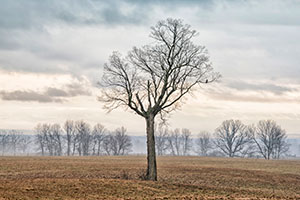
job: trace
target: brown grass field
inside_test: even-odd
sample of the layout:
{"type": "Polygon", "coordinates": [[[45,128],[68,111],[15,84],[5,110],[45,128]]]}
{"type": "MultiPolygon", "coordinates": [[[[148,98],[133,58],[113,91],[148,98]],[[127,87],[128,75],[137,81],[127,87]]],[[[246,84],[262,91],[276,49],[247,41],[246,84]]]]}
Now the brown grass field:
{"type": "Polygon", "coordinates": [[[132,156],[114,157],[104,156],[102,157],[0,157],[0,199],[300,199],[300,160],[289,161],[283,160],[277,161],[273,160],[269,161],[258,159],[240,159],[193,157],[158,157],[158,182],[140,180],[142,172],[146,165],[146,158],[142,156],[132,156]]]}

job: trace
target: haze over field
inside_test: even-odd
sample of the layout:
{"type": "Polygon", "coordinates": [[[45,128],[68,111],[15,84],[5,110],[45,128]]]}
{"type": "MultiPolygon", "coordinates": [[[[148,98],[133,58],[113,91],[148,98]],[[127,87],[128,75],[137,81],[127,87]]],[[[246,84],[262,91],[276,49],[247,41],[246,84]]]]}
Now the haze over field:
{"type": "Polygon", "coordinates": [[[93,124],[100,122],[111,130],[121,126],[127,127],[128,132],[134,135],[145,135],[144,120],[132,113],[118,109],[107,115],[97,97],[100,92],[96,82],[100,80],[103,66],[113,51],[119,51],[124,55],[134,46],[141,46],[152,42],[149,37],[150,27],[160,20],[170,17],[183,19],[185,23],[189,24],[200,33],[194,43],[206,46],[215,70],[223,74],[220,82],[202,87],[193,97],[189,97],[181,110],[173,113],[169,121],[170,127],[186,127],[196,134],[202,130],[212,131],[225,120],[233,118],[242,120],[246,124],[256,123],[261,119],[274,119],[287,131],[289,136],[300,137],[300,65],[300,33],[300,2],[295,0],[282,1],[278,0],[252,1],[223,0],[205,1],[140,1],[136,0],[116,1],[48,1],[28,0],[26,1],[1,1],[0,11],[0,129],[33,129],[37,123],[62,123],[67,119],[83,119],[93,124]]]}

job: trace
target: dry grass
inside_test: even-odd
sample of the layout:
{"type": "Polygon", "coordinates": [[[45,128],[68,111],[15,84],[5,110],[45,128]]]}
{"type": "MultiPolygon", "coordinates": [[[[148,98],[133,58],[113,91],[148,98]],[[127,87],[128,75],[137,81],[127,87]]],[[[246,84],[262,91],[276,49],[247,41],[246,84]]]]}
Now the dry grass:
{"type": "Polygon", "coordinates": [[[103,157],[0,157],[0,199],[300,199],[300,161],[269,161],[253,159],[202,158],[198,157],[158,157],[159,182],[140,181],[141,171],[146,167],[146,158],[141,156],[109,157],[103,157]]]}

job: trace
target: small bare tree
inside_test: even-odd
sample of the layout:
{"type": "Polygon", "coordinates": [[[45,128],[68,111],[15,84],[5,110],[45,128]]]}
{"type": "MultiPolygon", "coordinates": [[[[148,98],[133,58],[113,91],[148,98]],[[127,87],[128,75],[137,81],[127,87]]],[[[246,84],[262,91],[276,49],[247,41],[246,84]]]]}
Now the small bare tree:
{"type": "Polygon", "coordinates": [[[78,144],[77,149],[80,156],[82,155],[85,156],[89,155],[89,151],[91,138],[91,128],[89,124],[81,120],[82,121],[76,121],[75,124],[77,135],[76,134],[76,139],[78,142],[78,144]]]}
{"type": "Polygon", "coordinates": [[[58,124],[53,124],[52,126],[51,124],[49,135],[50,138],[53,151],[52,154],[56,156],[61,156],[62,154],[63,143],[62,142],[62,133],[61,126],[58,124]]]}
{"type": "Polygon", "coordinates": [[[276,136],[275,135],[276,139],[273,154],[272,154],[274,159],[279,159],[284,155],[287,153],[288,153],[290,145],[287,141],[287,136],[285,130],[280,129],[282,130],[281,131],[277,131],[276,136]]]}
{"type": "Polygon", "coordinates": [[[28,148],[31,143],[32,143],[32,139],[30,135],[28,135],[22,134],[20,140],[19,144],[19,148],[21,151],[21,152],[23,155],[28,154],[28,148]]]}
{"type": "Polygon", "coordinates": [[[190,130],[186,128],[183,128],[181,132],[182,148],[182,155],[186,156],[187,155],[188,155],[192,147],[192,143],[191,134],[190,130]]]}
{"type": "Polygon", "coordinates": [[[76,142],[75,139],[75,135],[76,137],[75,130],[76,132],[74,121],[70,120],[67,120],[64,124],[63,128],[65,132],[65,136],[67,148],[67,155],[70,156],[72,154],[74,154],[76,142]]]}
{"type": "Polygon", "coordinates": [[[176,128],[175,130],[171,131],[171,132],[168,136],[168,144],[169,150],[172,156],[173,155],[180,156],[185,155],[183,156],[188,155],[192,147],[191,131],[190,133],[189,129],[183,128],[180,132],[180,129],[176,128]]]}
{"type": "Polygon", "coordinates": [[[111,141],[113,140],[112,136],[113,137],[111,132],[107,132],[109,133],[105,135],[103,142],[103,147],[104,151],[107,155],[111,155],[112,153],[112,145],[111,141]]]}
{"type": "Polygon", "coordinates": [[[248,142],[240,153],[241,157],[249,157],[249,158],[257,156],[257,147],[254,141],[253,140],[253,135],[255,134],[256,128],[254,125],[249,125],[245,127],[245,132],[246,130],[247,134],[250,138],[249,142],[248,142]]]}
{"type": "Polygon", "coordinates": [[[168,129],[165,127],[161,125],[160,125],[157,130],[155,134],[156,148],[157,154],[160,155],[165,155],[169,147],[168,140],[168,129]]]}
{"type": "Polygon", "coordinates": [[[99,156],[101,152],[101,147],[103,142],[105,138],[105,134],[106,130],[105,130],[104,126],[98,123],[98,124],[95,125],[92,133],[92,142],[93,140],[92,145],[93,145],[92,150],[93,151],[92,153],[93,155],[97,155],[99,156]]]}
{"type": "Polygon", "coordinates": [[[181,155],[182,143],[180,131],[180,129],[176,128],[178,129],[176,129],[172,131],[171,132],[168,137],[168,141],[171,153],[171,155],[175,156],[176,154],[177,156],[181,155]]]}
{"type": "Polygon", "coordinates": [[[114,156],[115,155],[123,155],[128,153],[131,149],[132,145],[130,137],[126,134],[126,129],[123,127],[116,129],[112,135],[111,134],[110,140],[111,146],[111,150],[114,156]]]}
{"type": "Polygon", "coordinates": [[[212,147],[212,143],[210,135],[208,132],[201,132],[198,136],[195,143],[196,143],[196,153],[199,155],[204,156],[208,156],[208,153],[209,151],[212,147]]]}
{"type": "Polygon", "coordinates": [[[286,135],[285,131],[272,120],[260,120],[256,128],[252,133],[252,137],[258,148],[260,154],[266,159],[275,158],[279,159],[281,155],[287,152],[289,148],[289,146],[286,141],[286,135]]]}
{"type": "Polygon", "coordinates": [[[36,135],[36,142],[38,145],[38,147],[41,151],[42,155],[44,155],[47,150],[50,156],[58,156],[62,155],[62,133],[61,128],[59,124],[52,124],[54,125],[48,124],[38,124],[36,128],[35,127],[36,135]]]}
{"type": "Polygon", "coordinates": [[[203,83],[210,83],[219,78],[219,74],[214,72],[209,60],[205,47],[193,44],[192,40],[198,33],[188,25],[183,24],[181,20],[173,19],[168,19],[165,21],[159,21],[156,26],[152,27],[150,36],[154,41],[151,45],[147,45],[140,48],[135,47],[128,54],[127,58],[122,58],[120,54],[115,52],[110,58],[108,63],[104,65],[104,71],[101,83],[103,90],[99,100],[105,103],[105,108],[111,110],[120,106],[124,106],[130,109],[145,119],[146,123],[147,143],[147,180],[157,180],[157,173],[155,148],[154,125],[155,117],[159,114],[162,116],[174,110],[179,107],[185,95],[192,92],[196,85],[203,83]]]}
{"type": "Polygon", "coordinates": [[[11,150],[12,148],[13,155],[16,155],[17,149],[20,143],[21,137],[21,132],[14,130],[10,130],[8,133],[9,139],[9,143],[11,150]]]}
{"type": "Polygon", "coordinates": [[[230,157],[233,157],[237,155],[235,154],[241,153],[246,146],[251,140],[251,137],[246,130],[246,127],[241,121],[237,120],[227,120],[223,122],[221,126],[216,129],[215,134],[215,138],[214,142],[215,146],[219,148],[224,154],[230,157]]]}
{"type": "Polygon", "coordinates": [[[35,141],[37,145],[39,151],[40,149],[41,154],[44,156],[47,150],[48,149],[51,155],[51,146],[48,139],[48,133],[50,130],[50,125],[48,124],[38,124],[35,128],[36,135],[35,140],[35,141]],[[49,148],[50,146],[50,150],[49,148]]]}
{"type": "Polygon", "coordinates": [[[9,145],[9,135],[7,131],[5,130],[0,130],[0,149],[2,152],[2,157],[5,154],[8,149],[9,145]]]}

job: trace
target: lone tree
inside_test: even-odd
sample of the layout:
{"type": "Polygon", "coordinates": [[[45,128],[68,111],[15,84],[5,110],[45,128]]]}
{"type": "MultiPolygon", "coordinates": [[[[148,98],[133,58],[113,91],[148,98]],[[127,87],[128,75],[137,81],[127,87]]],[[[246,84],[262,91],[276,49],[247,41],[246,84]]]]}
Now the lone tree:
{"type": "Polygon", "coordinates": [[[182,102],[184,96],[192,91],[196,85],[213,82],[221,76],[213,71],[206,48],[203,46],[193,44],[192,39],[197,36],[197,32],[191,29],[190,25],[184,24],[181,20],[175,19],[168,19],[163,21],[159,21],[156,26],[151,27],[150,37],[154,40],[150,45],[146,45],[140,48],[134,47],[128,53],[127,57],[122,57],[119,53],[115,52],[110,56],[109,62],[104,65],[104,70],[102,79],[99,83],[103,90],[99,100],[105,103],[104,107],[110,111],[118,107],[123,106],[129,108],[146,120],[147,146],[147,179],[157,181],[157,175],[154,129],[154,122],[157,115],[163,117],[170,112],[177,109],[182,102]]]}

